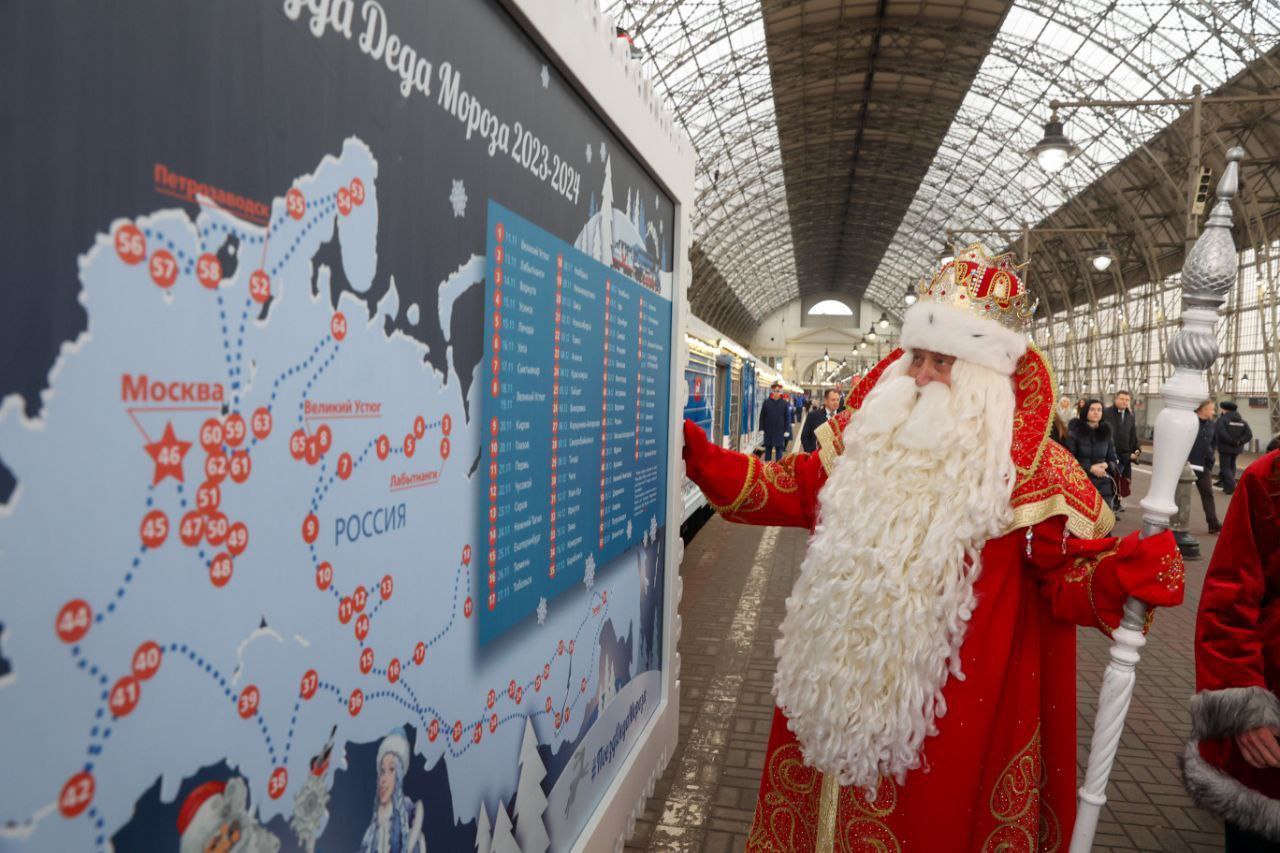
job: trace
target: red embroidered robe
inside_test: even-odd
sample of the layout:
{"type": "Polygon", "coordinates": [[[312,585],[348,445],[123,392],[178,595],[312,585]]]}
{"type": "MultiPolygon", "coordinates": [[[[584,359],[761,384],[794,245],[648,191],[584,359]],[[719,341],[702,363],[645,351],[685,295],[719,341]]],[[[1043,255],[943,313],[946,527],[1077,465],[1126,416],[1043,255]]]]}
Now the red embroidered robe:
{"type": "MultiPolygon", "coordinates": [[[[981,573],[974,588],[978,601],[961,650],[964,681],[951,678],[943,689],[948,711],[924,746],[925,768],[909,773],[903,786],[882,779],[874,802],[808,766],[781,710],[776,708],[748,851],[795,853],[803,851],[1051,851],[1067,847],[1075,811],[1075,625],[1093,625],[1108,633],[1118,624],[1127,594],[1164,607],[1182,600],[1182,563],[1170,533],[1139,541],[1136,534],[1122,540],[1106,537],[1115,520],[1075,459],[1047,435],[1052,419],[1053,379],[1043,356],[1032,348],[1015,372],[1016,405],[1012,454],[1017,468],[1013,529],[983,547],[981,573]]],[[[818,430],[819,450],[770,463],[712,446],[698,427],[685,423],[688,475],[726,519],[743,523],[813,528],[819,514],[818,493],[836,456],[843,450],[843,428],[886,367],[902,354],[898,349],[866,376],[850,395],[848,409],[818,430]]]]}

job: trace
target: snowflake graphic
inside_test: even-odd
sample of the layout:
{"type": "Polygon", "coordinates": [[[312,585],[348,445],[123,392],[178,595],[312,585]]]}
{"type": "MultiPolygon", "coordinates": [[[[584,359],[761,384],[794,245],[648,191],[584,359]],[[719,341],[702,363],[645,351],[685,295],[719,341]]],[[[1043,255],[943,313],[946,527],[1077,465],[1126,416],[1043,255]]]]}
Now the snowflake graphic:
{"type": "Polygon", "coordinates": [[[655,212],[660,209],[661,199],[659,195],[655,195],[654,206],[655,212]]]}
{"type": "Polygon", "coordinates": [[[583,580],[585,587],[589,590],[593,587],[595,580],[595,561],[593,555],[588,554],[586,558],[584,570],[584,576],[583,580]]]}
{"type": "Polygon", "coordinates": [[[605,160],[607,155],[605,143],[602,141],[599,145],[599,158],[603,163],[605,160]]]}
{"type": "Polygon", "coordinates": [[[657,525],[656,516],[652,516],[649,525],[649,538],[651,542],[656,541],[657,525]]]}
{"type": "Polygon", "coordinates": [[[633,532],[633,528],[631,520],[628,520],[626,530],[626,537],[628,541],[632,539],[633,532]]]}
{"type": "Polygon", "coordinates": [[[548,88],[549,84],[549,71],[545,63],[542,67],[540,76],[543,88],[548,88]]]}
{"type": "Polygon", "coordinates": [[[463,180],[452,180],[452,189],[449,198],[455,218],[461,218],[465,216],[468,198],[465,189],[463,180]]]}
{"type": "Polygon", "coordinates": [[[545,597],[541,597],[536,611],[538,624],[540,625],[544,625],[546,621],[548,609],[547,599],[545,597]]]}
{"type": "Polygon", "coordinates": [[[585,155],[587,163],[591,163],[593,159],[593,149],[591,145],[587,144],[585,148],[585,155]]]}

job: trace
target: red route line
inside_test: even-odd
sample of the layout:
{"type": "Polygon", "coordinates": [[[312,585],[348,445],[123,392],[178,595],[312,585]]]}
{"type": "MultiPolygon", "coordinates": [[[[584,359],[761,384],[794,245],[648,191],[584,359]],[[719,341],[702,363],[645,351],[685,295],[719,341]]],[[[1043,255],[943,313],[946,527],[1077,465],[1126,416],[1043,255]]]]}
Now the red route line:
{"type": "Polygon", "coordinates": [[[264,228],[268,223],[267,219],[260,221],[249,215],[231,210],[211,201],[204,201],[196,197],[176,192],[158,185],[154,187],[156,192],[184,201],[223,212],[234,218],[242,220],[264,228]]]}
{"type": "Polygon", "coordinates": [[[183,406],[161,407],[127,407],[126,411],[136,427],[148,443],[154,443],[152,439],[135,416],[136,412],[181,412],[212,411],[221,412],[221,406],[183,406]]]}

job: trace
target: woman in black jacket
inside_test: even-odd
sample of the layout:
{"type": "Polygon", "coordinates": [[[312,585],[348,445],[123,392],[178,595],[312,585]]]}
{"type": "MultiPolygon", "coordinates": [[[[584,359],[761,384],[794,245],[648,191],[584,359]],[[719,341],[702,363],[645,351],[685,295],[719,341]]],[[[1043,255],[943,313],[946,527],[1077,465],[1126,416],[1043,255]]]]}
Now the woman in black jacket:
{"type": "Polygon", "coordinates": [[[1119,508],[1113,475],[1119,468],[1119,462],[1114,445],[1111,428],[1102,420],[1103,406],[1099,400],[1092,399],[1085,402],[1081,418],[1072,422],[1069,428],[1068,448],[1082,466],[1101,495],[1114,508],[1119,508]]]}

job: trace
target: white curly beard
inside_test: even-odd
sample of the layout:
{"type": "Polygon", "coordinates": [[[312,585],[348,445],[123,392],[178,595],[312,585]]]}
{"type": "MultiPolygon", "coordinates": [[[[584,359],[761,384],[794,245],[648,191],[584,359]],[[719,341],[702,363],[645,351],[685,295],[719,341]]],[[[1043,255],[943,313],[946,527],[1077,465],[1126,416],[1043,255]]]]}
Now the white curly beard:
{"type": "Polygon", "coordinates": [[[881,776],[904,782],[907,772],[922,766],[921,745],[946,711],[942,691],[949,674],[961,680],[960,649],[976,600],[972,589],[980,571],[980,551],[986,541],[1007,531],[1012,519],[1010,500],[1015,474],[1010,454],[1014,397],[1009,377],[962,360],[953,364],[951,389],[934,381],[920,390],[906,374],[910,352],[889,369],[844,431],[844,448],[819,496],[821,516],[790,598],[777,645],[774,694],[800,744],[807,763],[845,784],[865,787],[872,796],[881,776]]]}

